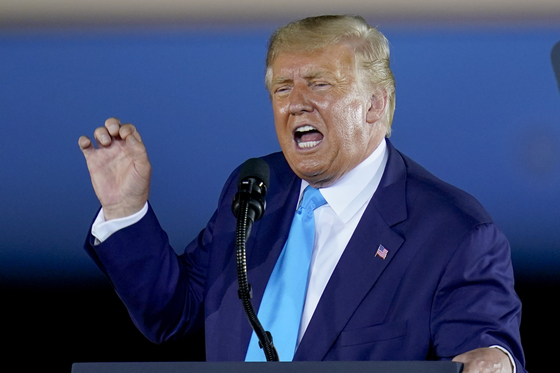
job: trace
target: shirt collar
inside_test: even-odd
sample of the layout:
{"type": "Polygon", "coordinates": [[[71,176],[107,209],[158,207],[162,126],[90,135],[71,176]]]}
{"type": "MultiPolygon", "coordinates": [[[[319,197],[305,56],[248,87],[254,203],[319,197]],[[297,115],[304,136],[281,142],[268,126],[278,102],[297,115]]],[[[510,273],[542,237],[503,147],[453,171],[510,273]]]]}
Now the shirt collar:
{"type": "MultiPolygon", "coordinates": [[[[377,189],[387,162],[388,156],[388,149],[384,138],[374,152],[358,165],[329,187],[320,188],[321,192],[328,204],[342,221],[346,223],[359,211],[361,207],[369,201],[377,189]]],[[[304,189],[310,184],[302,179],[300,194],[300,200],[304,189]]]]}

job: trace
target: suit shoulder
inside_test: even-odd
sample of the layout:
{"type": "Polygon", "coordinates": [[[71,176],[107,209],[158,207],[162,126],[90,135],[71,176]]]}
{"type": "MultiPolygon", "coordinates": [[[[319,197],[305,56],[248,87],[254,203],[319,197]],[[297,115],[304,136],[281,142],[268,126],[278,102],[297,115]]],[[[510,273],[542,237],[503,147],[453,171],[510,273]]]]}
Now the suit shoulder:
{"type": "MultiPolygon", "coordinates": [[[[270,173],[270,178],[268,187],[269,189],[269,193],[275,191],[289,189],[295,180],[299,180],[290,167],[282,152],[275,152],[273,153],[259,157],[265,161],[268,164],[270,173]]],[[[233,170],[225,184],[220,199],[223,199],[223,197],[230,198],[237,192],[237,183],[240,171],[243,165],[241,164],[233,170]]]]}
{"type": "Polygon", "coordinates": [[[290,188],[295,179],[299,180],[290,167],[287,161],[282,152],[276,152],[265,156],[261,158],[266,161],[270,168],[270,187],[283,189],[284,188],[290,188]]]}
{"type": "Polygon", "coordinates": [[[494,222],[488,212],[477,199],[467,192],[440,179],[411,159],[401,153],[407,172],[407,193],[409,201],[409,206],[420,209],[425,213],[431,213],[436,214],[444,212],[457,216],[458,215],[468,220],[473,224],[482,224],[494,222]]]}
{"type": "MultiPolygon", "coordinates": [[[[276,152],[264,156],[258,157],[264,160],[268,165],[270,169],[271,174],[284,174],[287,168],[291,170],[288,165],[282,152],[276,152]]],[[[243,163],[237,166],[231,173],[226,184],[227,185],[231,183],[231,179],[236,181],[239,176],[240,171],[243,166],[243,163]]]]}

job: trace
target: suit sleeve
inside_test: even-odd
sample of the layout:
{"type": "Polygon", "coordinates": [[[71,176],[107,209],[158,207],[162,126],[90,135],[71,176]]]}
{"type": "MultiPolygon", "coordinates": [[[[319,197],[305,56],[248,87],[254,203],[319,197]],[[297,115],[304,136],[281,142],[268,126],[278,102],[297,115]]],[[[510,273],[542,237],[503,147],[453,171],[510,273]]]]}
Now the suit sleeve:
{"type": "Polygon", "coordinates": [[[478,348],[498,345],[509,351],[514,358],[518,372],[524,372],[524,358],[520,340],[519,329],[521,313],[521,304],[514,290],[514,282],[509,243],[500,230],[492,223],[478,225],[466,235],[450,260],[442,277],[435,296],[432,309],[431,325],[436,353],[441,358],[450,359],[462,353],[478,348]]]}
{"type": "MultiPolygon", "coordinates": [[[[203,231],[187,247],[184,254],[178,256],[169,243],[168,237],[162,228],[151,206],[147,213],[139,222],[114,233],[105,241],[98,245],[94,245],[94,238],[90,233],[85,244],[85,249],[95,262],[108,278],[118,295],[125,305],[135,325],[151,342],[158,343],[179,339],[188,333],[202,328],[204,324],[204,299],[208,268],[209,252],[212,248],[215,222],[221,208],[216,211],[203,231]]],[[[225,192],[232,184],[233,174],[226,183],[225,192]]],[[[220,207],[225,194],[223,191],[220,200],[220,207]]]]}

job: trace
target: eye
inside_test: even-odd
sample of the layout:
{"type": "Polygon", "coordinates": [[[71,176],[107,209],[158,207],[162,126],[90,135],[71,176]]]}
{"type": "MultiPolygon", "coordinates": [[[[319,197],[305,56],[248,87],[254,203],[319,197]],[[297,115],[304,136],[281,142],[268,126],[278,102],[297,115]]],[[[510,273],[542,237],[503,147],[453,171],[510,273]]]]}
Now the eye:
{"type": "Polygon", "coordinates": [[[327,88],[331,86],[331,84],[325,81],[314,81],[316,82],[312,82],[312,87],[318,89],[322,89],[327,88]]]}
{"type": "Polygon", "coordinates": [[[275,87],[274,94],[279,95],[288,95],[291,90],[291,86],[285,85],[284,86],[280,86],[276,88],[275,87]]]}

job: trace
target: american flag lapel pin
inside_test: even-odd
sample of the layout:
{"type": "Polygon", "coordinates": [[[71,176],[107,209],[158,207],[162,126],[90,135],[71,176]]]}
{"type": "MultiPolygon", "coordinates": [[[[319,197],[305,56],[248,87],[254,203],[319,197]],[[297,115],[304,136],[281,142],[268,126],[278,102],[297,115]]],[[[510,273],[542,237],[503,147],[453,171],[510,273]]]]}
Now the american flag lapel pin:
{"type": "Polygon", "coordinates": [[[379,256],[384,260],[385,260],[388,253],[388,251],[384,246],[380,244],[375,255],[375,257],[379,256]]]}

